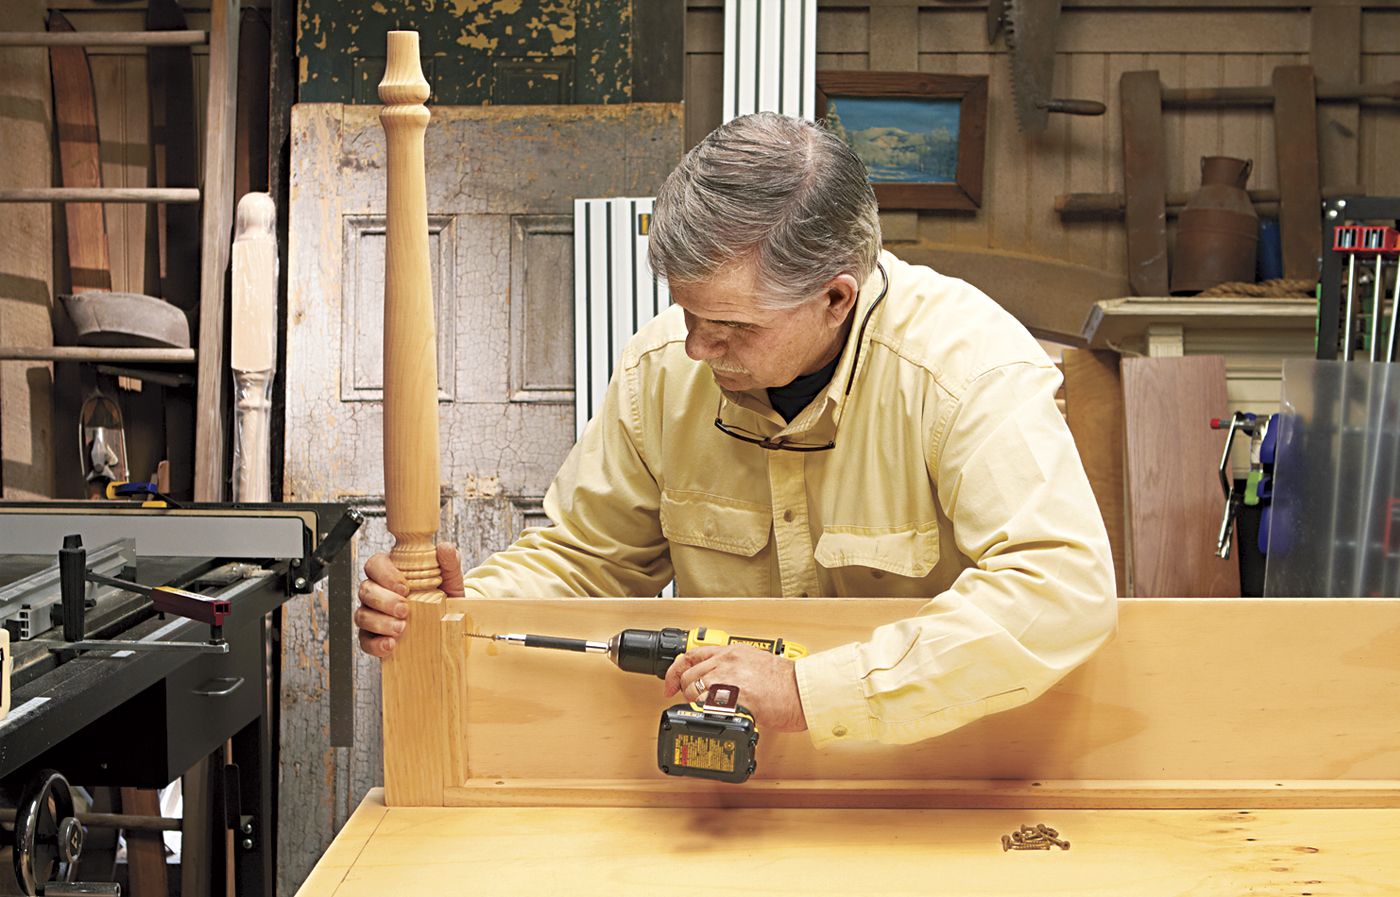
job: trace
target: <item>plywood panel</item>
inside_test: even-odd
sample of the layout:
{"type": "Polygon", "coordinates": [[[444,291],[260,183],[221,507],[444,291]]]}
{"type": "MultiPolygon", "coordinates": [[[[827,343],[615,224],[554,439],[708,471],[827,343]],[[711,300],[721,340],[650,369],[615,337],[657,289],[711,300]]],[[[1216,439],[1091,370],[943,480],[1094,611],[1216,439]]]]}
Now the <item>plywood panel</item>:
{"type": "MultiPolygon", "coordinates": [[[[1032,704],[987,717],[935,739],[907,746],[838,745],[817,752],[806,734],[765,734],[759,747],[757,781],[784,786],[799,782],[922,783],[953,780],[1210,780],[1319,780],[1400,779],[1400,739],[1383,707],[1400,709],[1400,600],[1130,601],[1121,602],[1118,635],[1089,661],[1032,704]]],[[[600,656],[502,646],[458,636],[467,662],[459,693],[470,782],[489,788],[497,781],[666,781],[676,800],[727,789],[714,783],[664,779],[654,766],[657,716],[669,703],[655,678],[619,672],[600,656]],[[564,733],[587,750],[560,750],[559,733],[564,733]]],[[[875,627],[917,614],[922,601],[895,599],[806,600],[796,610],[791,599],[505,599],[449,601],[448,612],[465,614],[458,632],[529,632],[604,640],[621,628],[713,625],[752,635],[780,635],[818,651],[866,638],[875,627]]]]}
{"type": "Polygon", "coordinates": [[[1217,473],[1223,442],[1220,434],[1210,429],[1210,419],[1228,415],[1224,359],[1220,356],[1196,356],[1184,358],[1125,358],[1122,369],[1127,430],[1130,536],[1134,595],[1141,597],[1216,597],[1240,595],[1237,555],[1232,552],[1230,560],[1217,559],[1214,554],[1223,499],[1217,473]]]}
{"type": "Polygon", "coordinates": [[[729,889],[753,895],[830,894],[1086,897],[1175,897],[1182,894],[1307,894],[1389,895],[1400,880],[1400,860],[1390,847],[1400,836],[1400,810],[1120,811],[794,810],[772,809],[386,809],[378,792],[368,796],[299,897],[354,897],[392,893],[536,895],[561,892],[612,897],[676,877],[678,870],[700,865],[714,871],[704,888],[714,891],[723,875],[743,882],[729,889]],[[1004,853],[999,840],[1021,824],[1048,823],[1072,846],[1066,851],[1004,853]]]}

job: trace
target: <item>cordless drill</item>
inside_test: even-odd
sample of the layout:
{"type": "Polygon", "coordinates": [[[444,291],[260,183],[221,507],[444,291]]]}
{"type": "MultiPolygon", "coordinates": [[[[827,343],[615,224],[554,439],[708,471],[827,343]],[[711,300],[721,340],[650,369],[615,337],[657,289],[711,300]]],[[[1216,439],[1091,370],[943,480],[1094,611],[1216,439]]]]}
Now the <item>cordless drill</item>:
{"type": "MultiPolygon", "coordinates": [[[[752,714],[738,703],[740,690],[735,686],[715,683],[696,702],[675,705],[662,712],[658,733],[658,768],[668,775],[700,777],[735,783],[743,782],[755,771],[758,734],[752,714]]],[[[659,630],[625,629],[606,642],[528,634],[467,635],[525,646],[605,655],[623,671],[655,675],[662,680],[677,656],[701,647],[745,644],[793,661],[808,655],[804,646],[781,639],[734,636],[711,626],[693,629],[667,628],[659,630]]]]}
{"type": "Polygon", "coordinates": [[[625,629],[606,642],[528,634],[509,634],[487,635],[468,633],[471,637],[488,639],[531,647],[589,653],[606,654],[615,665],[624,671],[651,674],[662,679],[677,656],[701,647],[743,644],[792,660],[807,656],[806,649],[800,645],[778,639],[735,636],[713,627],[699,627],[695,629],[666,628],[659,630],[625,629]]]}

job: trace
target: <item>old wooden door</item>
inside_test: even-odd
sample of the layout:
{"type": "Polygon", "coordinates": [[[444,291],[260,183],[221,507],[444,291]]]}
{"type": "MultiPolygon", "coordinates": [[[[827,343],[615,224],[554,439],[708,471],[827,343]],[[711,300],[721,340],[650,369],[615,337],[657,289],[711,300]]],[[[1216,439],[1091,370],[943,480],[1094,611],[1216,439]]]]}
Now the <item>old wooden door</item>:
{"type": "MultiPolygon", "coordinates": [[[[542,495],[573,441],[573,201],[576,197],[651,196],[682,154],[682,117],[678,104],[555,107],[435,107],[426,138],[430,240],[437,317],[442,490],[441,538],[460,544],[468,566],[511,542],[522,527],[543,520],[542,495]]],[[[358,506],[368,519],[355,547],[355,567],[390,544],[383,517],[381,337],[384,247],[384,143],[375,105],[301,104],[293,112],[287,347],[285,494],[288,501],[344,501],[358,506]]],[[[345,648],[346,628],[331,629],[325,587],[288,605],[284,616],[279,861],[279,892],[292,892],[367,789],[382,782],[378,661],[354,652],[354,744],[332,747],[328,688],[332,630],[345,648]]]]}

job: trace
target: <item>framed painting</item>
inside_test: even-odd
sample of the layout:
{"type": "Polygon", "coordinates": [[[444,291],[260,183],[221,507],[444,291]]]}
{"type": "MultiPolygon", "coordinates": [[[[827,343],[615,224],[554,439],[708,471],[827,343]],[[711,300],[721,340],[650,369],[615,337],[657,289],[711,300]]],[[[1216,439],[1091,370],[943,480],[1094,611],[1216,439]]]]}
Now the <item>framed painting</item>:
{"type": "Polygon", "coordinates": [[[893,72],[833,71],[817,73],[817,114],[852,147],[868,168],[872,185],[881,209],[932,209],[977,210],[981,205],[987,110],[987,77],[893,72]]]}

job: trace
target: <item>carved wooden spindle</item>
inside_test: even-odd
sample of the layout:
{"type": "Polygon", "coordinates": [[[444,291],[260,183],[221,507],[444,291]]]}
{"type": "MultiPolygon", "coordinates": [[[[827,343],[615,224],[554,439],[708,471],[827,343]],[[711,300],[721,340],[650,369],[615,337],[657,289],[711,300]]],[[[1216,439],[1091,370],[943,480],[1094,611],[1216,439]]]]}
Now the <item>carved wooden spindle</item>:
{"type": "Polygon", "coordinates": [[[384,454],[387,525],[396,541],[390,555],[409,583],[407,629],[383,667],[383,708],[386,802],[399,806],[442,805],[447,746],[445,719],[435,710],[443,688],[441,621],[444,598],[434,545],[439,518],[439,454],[435,325],[430,276],[424,152],[424,136],[430,113],[423,104],[430,92],[420,66],[418,33],[395,31],[388,34],[387,65],[378,93],[385,105],[379,117],[385,132],[387,181],[384,346],[384,454]]]}
{"type": "Polygon", "coordinates": [[[234,375],[236,422],[234,456],[233,500],[239,502],[266,502],[271,501],[269,427],[272,404],[272,386],[276,363],[277,279],[276,206],[270,194],[246,193],[238,202],[231,265],[232,269],[230,363],[234,375]]]}

